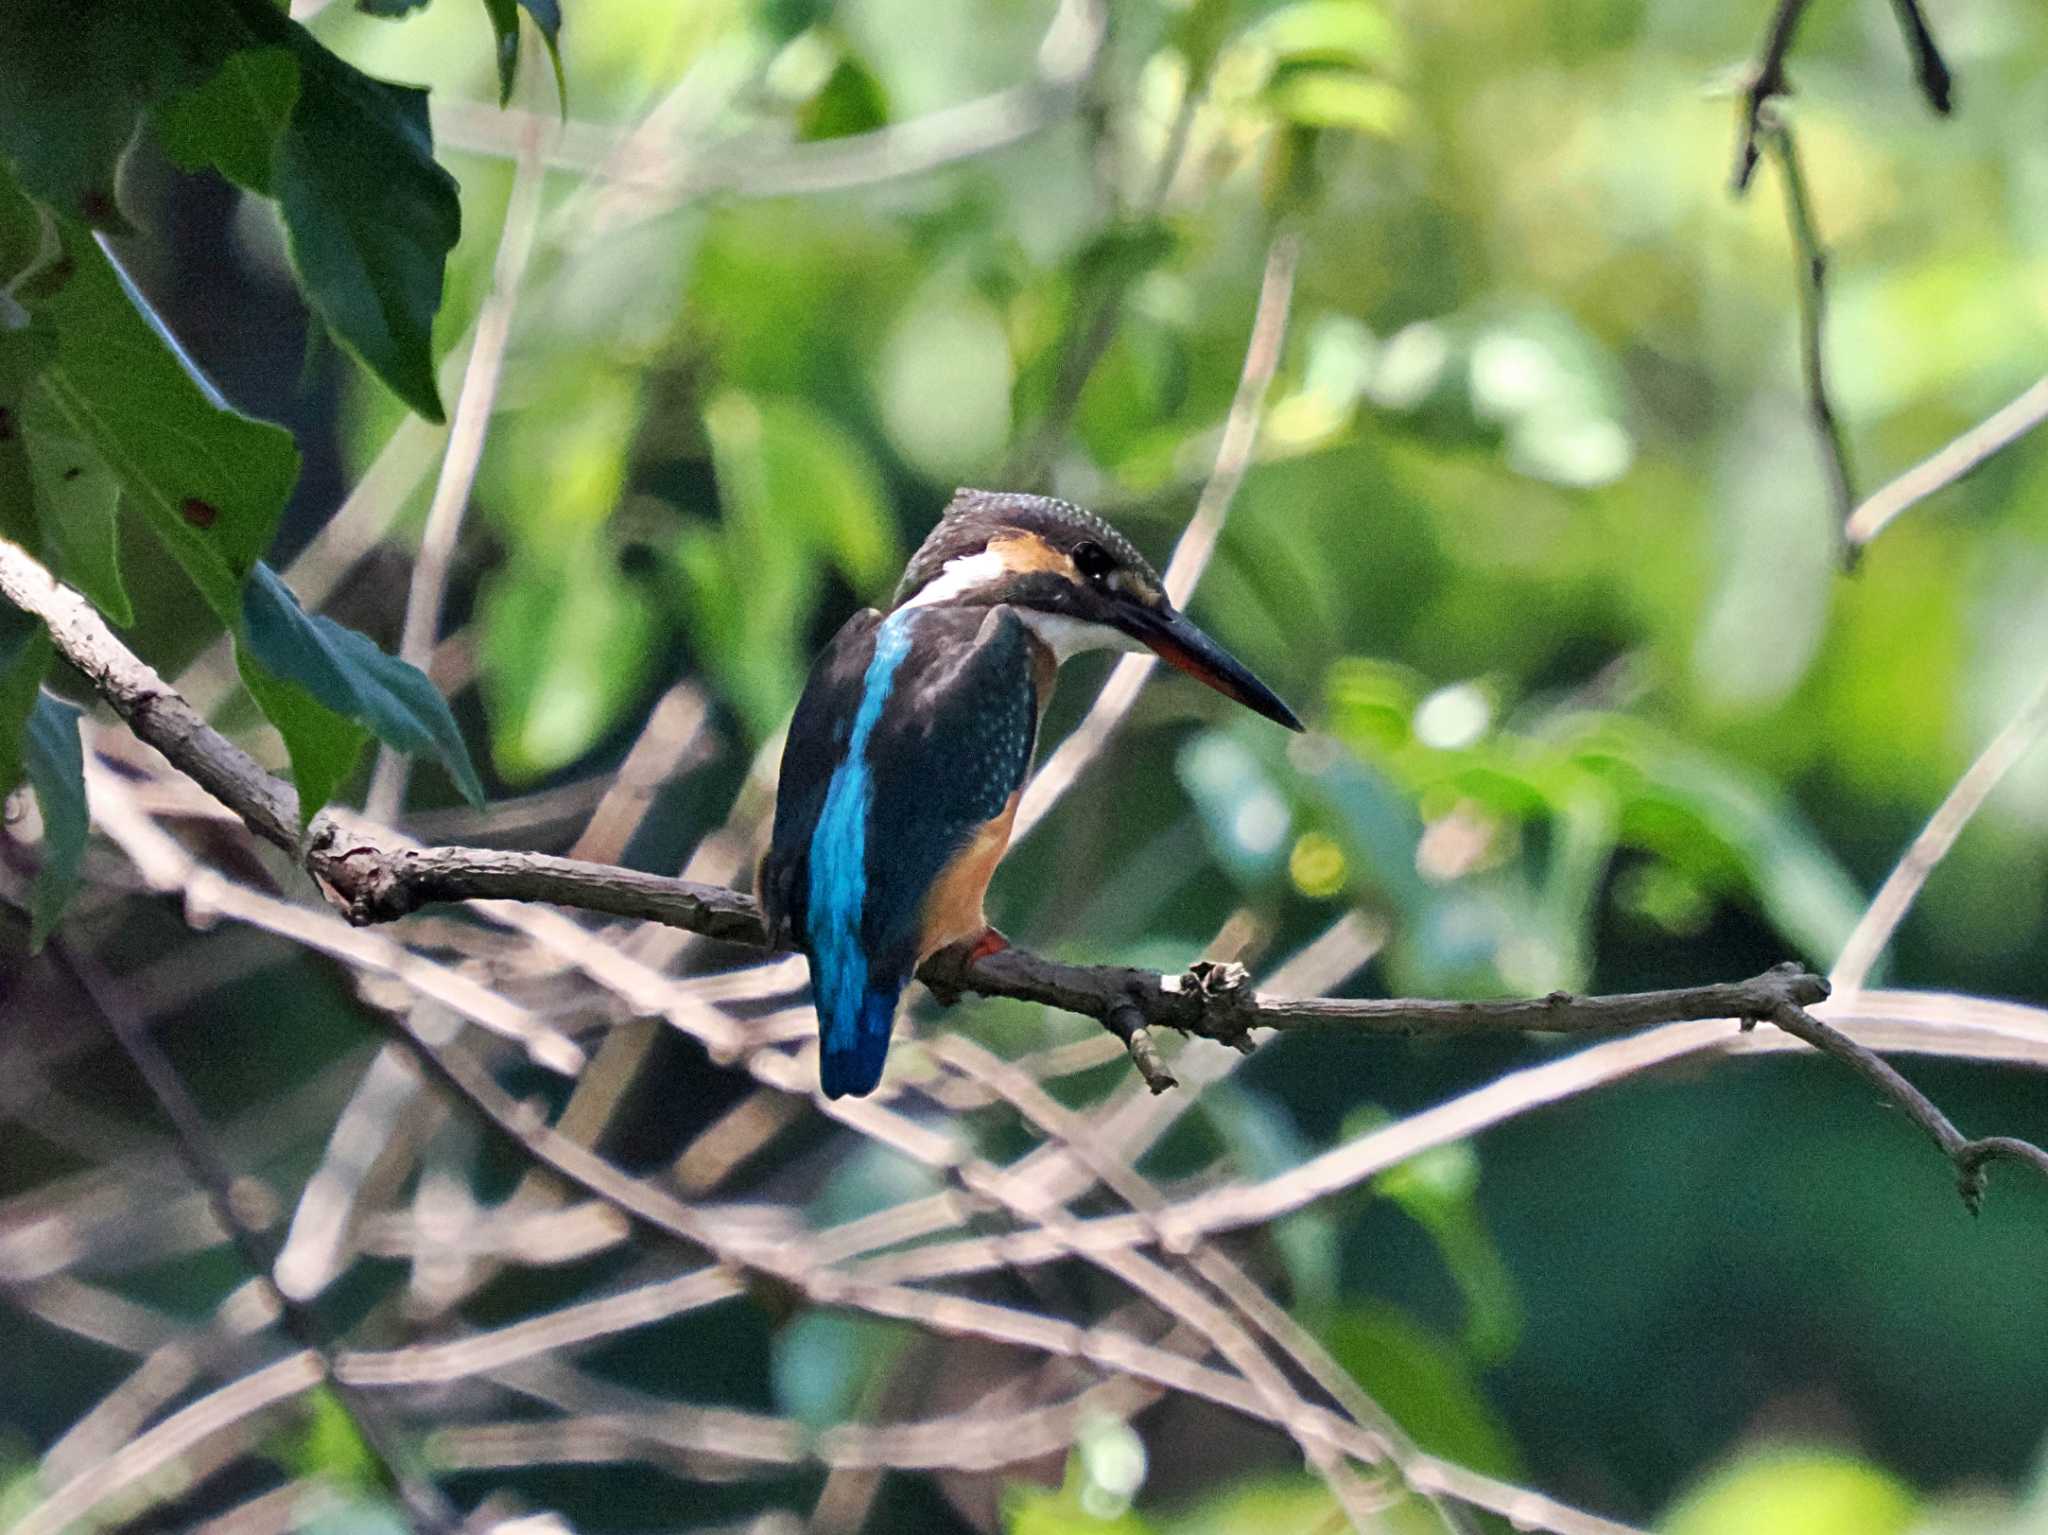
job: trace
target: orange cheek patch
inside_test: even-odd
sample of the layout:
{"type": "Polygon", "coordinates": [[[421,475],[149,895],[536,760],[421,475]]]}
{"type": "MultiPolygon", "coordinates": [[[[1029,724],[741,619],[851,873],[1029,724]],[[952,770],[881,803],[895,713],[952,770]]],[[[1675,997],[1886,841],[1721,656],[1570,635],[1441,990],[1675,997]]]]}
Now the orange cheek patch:
{"type": "Polygon", "coordinates": [[[997,555],[1005,569],[1017,573],[1049,571],[1077,584],[1081,581],[1079,574],[1069,557],[1035,534],[1011,534],[991,539],[987,549],[997,555]]]}

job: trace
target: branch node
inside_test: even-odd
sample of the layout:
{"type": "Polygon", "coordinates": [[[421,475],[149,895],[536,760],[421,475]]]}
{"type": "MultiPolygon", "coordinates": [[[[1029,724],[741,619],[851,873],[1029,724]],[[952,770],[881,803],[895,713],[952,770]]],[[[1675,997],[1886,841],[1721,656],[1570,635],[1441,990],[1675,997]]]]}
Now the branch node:
{"type": "Polygon", "coordinates": [[[1240,963],[1199,960],[1188,966],[1175,989],[1196,1000],[1198,1027],[1192,1031],[1249,1055],[1254,1047],[1248,1030],[1257,1010],[1249,970],[1240,963]]]}
{"type": "Polygon", "coordinates": [[[1152,1093],[1157,1095],[1177,1086],[1177,1080],[1163,1060],[1140,1007],[1134,1000],[1127,998],[1111,1003],[1103,1017],[1103,1026],[1123,1041],[1140,1076],[1152,1093]]]}

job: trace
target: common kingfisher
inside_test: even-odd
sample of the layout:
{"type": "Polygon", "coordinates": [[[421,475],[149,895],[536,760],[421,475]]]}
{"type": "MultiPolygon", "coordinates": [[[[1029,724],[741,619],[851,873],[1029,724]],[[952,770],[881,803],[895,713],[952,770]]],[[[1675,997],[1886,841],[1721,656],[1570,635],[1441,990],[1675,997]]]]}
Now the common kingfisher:
{"type": "Polygon", "coordinates": [[[759,893],[773,943],[800,948],[807,957],[820,1029],[820,1078],[827,1097],[869,1093],[881,1078],[899,999],[920,962],[943,948],[973,940],[982,953],[1004,946],[982,912],[985,892],[1007,845],[1058,664],[1085,650],[1147,650],[1275,722],[1299,732],[1302,723],[1275,694],[1174,608],[1158,575],[1130,542],[1095,515],[1062,500],[963,488],[910,561],[886,615],[866,608],[846,621],[815,663],[787,730],[771,844],[760,868],[759,893]]]}

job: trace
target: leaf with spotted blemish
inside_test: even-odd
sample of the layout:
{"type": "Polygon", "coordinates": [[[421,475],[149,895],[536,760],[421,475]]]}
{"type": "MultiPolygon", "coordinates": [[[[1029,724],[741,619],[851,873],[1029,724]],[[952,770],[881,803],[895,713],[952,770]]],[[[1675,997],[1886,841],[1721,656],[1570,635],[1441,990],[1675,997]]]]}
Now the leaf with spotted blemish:
{"type": "Polygon", "coordinates": [[[60,578],[79,589],[107,616],[123,626],[133,622],[132,610],[119,568],[116,512],[121,485],[99,454],[79,436],[45,387],[33,388],[24,403],[21,418],[22,445],[31,471],[34,510],[45,560],[60,578]]]}
{"type": "Polygon", "coordinates": [[[298,471],[299,455],[288,431],[234,412],[187,363],[139,294],[130,290],[90,233],[68,222],[62,229],[69,272],[52,290],[29,300],[30,313],[56,337],[56,354],[36,379],[51,427],[91,447],[185,570],[224,625],[239,624],[242,585],[271,540],[298,471]]]}

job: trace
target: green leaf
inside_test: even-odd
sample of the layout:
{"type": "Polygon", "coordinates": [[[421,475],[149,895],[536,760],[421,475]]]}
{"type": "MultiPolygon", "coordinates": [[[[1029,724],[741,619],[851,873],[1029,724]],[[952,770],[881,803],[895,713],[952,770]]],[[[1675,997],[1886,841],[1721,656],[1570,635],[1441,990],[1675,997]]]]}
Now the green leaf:
{"type": "Polygon", "coordinates": [[[1835,1451],[1772,1449],[1752,1454],[1713,1474],[1681,1500],[1658,1526],[1667,1535],[1742,1535],[1767,1528],[1774,1535],[1902,1535],[1919,1521],[1915,1494],[1884,1470],[1835,1451]]]}
{"type": "Polygon", "coordinates": [[[882,83],[864,63],[849,55],[841,58],[816,92],[805,102],[796,119],[799,139],[815,141],[870,132],[885,126],[889,120],[889,104],[882,83]]]}
{"type": "Polygon", "coordinates": [[[413,409],[436,423],[444,418],[433,369],[430,327],[441,300],[446,259],[459,234],[460,209],[454,180],[434,160],[425,91],[375,80],[342,61],[266,0],[218,0],[243,43],[226,68],[186,99],[170,102],[157,117],[169,151],[184,164],[211,164],[242,185],[277,198],[293,263],[309,302],[329,330],[413,409]],[[286,61],[295,66],[295,83],[288,94],[282,77],[286,61]]]}
{"type": "Polygon", "coordinates": [[[878,471],[863,444],[821,411],[796,398],[762,398],[729,391],[714,398],[704,412],[727,521],[744,526],[751,537],[770,542],[795,537],[830,560],[858,590],[874,593],[887,583],[902,561],[895,537],[895,521],[878,471]]]}
{"type": "Polygon", "coordinates": [[[274,196],[276,155],[298,99],[300,71],[292,52],[282,48],[247,48],[230,55],[210,81],[159,106],[152,119],[159,142],[173,161],[189,171],[211,166],[232,181],[263,196],[274,196]]]}
{"type": "Polygon", "coordinates": [[[74,225],[66,231],[69,274],[30,306],[56,335],[57,355],[37,379],[58,424],[95,450],[225,624],[238,622],[242,583],[270,542],[298,471],[299,455],[288,431],[234,412],[201,380],[114,269],[94,239],[74,225]]]}
{"type": "MultiPolygon", "coordinates": [[[[1304,1532],[1342,1529],[1347,1522],[1325,1482],[1311,1475],[1267,1476],[1251,1480],[1235,1478],[1204,1500],[1162,1524],[1163,1535],[1245,1535],[1252,1531],[1304,1532]]],[[[1395,1528],[1391,1523],[1385,1526],[1390,1535],[1395,1528]]],[[[1376,1532],[1383,1527],[1376,1522],[1373,1527],[1376,1532]]]]}
{"type": "Polygon", "coordinates": [[[1398,62],[1401,40],[1392,20],[1380,6],[1365,0],[1300,0],[1267,15],[1250,30],[1249,38],[1272,53],[1280,63],[1319,63],[1361,69],[1390,66],[1398,62]]]}
{"type": "Polygon", "coordinates": [[[417,412],[433,422],[444,419],[433,367],[430,328],[442,294],[446,258],[460,234],[460,209],[455,180],[434,161],[426,91],[372,80],[319,46],[302,27],[280,17],[261,0],[238,0],[242,9],[284,29],[302,70],[300,95],[277,159],[277,193],[294,264],[314,308],[332,332],[417,412]]]}
{"type": "Polygon", "coordinates": [[[894,1361],[907,1339],[901,1327],[871,1318],[821,1310],[803,1312],[775,1333],[772,1344],[770,1372],[778,1409],[809,1427],[824,1428],[853,1416],[872,1385],[894,1361]]]}
{"type": "Polygon", "coordinates": [[[1485,1398],[1467,1365],[1452,1347],[1398,1309],[1380,1303],[1364,1302],[1343,1314],[1323,1331],[1323,1341],[1346,1371],[1390,1413],[1424,1449],[1490,1475],[1514,1477],[1519,1473],[1519,1456],[1499,1416],[1485,1398]]]}
{"type": "Polygon", "coordinates": [[[249,650],[270,672],[297,683],[331,711],[363,723],[390,746],[411,753],[428,753],[441,763],[470,804],[481,809],[485,794],[462,737],[444,699],[428,678],[409,663],[387,654],[364,636],[325,617],[306,614],[293,593],[269,566],[259,562],[243,593],[243,622],[249,650]]]}
{"type": "Polygon", "coordinates": [[[40,621],[0,600],[0,801],[21,781],[25,733],[53,652],[46,628],[40,621]]]}
{"type": "Polygon", "coordinates": [[[491,719],[494,760],[508,779],[529,780],[574,762],[620,721],[648,683],[657,633],[653,609],[641,590],[620,575],[607,547],[594,533],[565,549],[524,551],[492,575],[481,597],[482,681],[491,719]]]}
{"type": "Polygon", "coordinates": [[[31,951],[40,949],[77,888],[89,827],[82,752],[78,727],[81,710],[47,693],[40,693],[30,711],[23,743],[22,764],[37,801],[43,824],[43,858],[31,895],[31,951]]]}
{"type": "Polygon", "coordinates": [[[500,87],[500,106],[508,104],[516,76],[519,50],[519,8],[517,0],[482,0],[493,30],[495,58],[500,87]]]}
{"type": "Polygon", "coordinates": [[[1395,138],[1407,128],[1413,114],[1407,95],[1397,87],[1350,70],[1315,67],[1291,67],[1280,71],[1265,92],[1265,99],[1278,115],[1302,127],[1340,129],[1384,139],[1395,138]]]}
{"type": "Polygon", "coordinates": [[[34,476],[26,441],[24,419],[34,380],[52,351],[48,336],[26,326],[9,329],[0,316],[0,535],[36,553],[40,548],[40,527],[36,513],[34,476]]]}
{"type": "Polygon", "coordinates": [[[133,621],[132,609],[119,571],[116,514],[120,483],[97,452],[76,433],[47,390],[36,389],[26,403],[21,420],[22,439],[33,480],[35,511],[49,563],[59,577],[80,590],[108,617],[124,627],[133,621]]]}
{"type": "Polygon", "coordinates": [[[381,1485],[380,1462],[347,1409],[327,1385],[318,1386],[306,1399],[309,1410],[301,1424],[275,1436],[265,1447],[285,1467],[301,1477],[352,1491],[374,1490],[381,1485]]]}
{"type": "Polygon", "coordinates": [[[879,474],[865,448],[823,413],[802,402],[727,391],[714,398],[704,412],[724,514],[719,524],[688,526],[674,548],[674,566],[684,593],[684,615],[704,665],[719,679],[757,735],[765,735],[793,703],[804,671],[799,641],[823,560],[837,566],[857,590],[878,595],[899,563],[894,524],[879,474]]]}
{"type": "Polygon", "coordinates": [[[162,5],[96,3],[79,6],[70,0],[10,0],[0,8],[0,157],[12,163],[26,191],[64,215],[113,231],[127,228],[116,201],[117,170],[145,109],[156,99],[194,83],[211,71],[224,51],[216,7],[198,0],[162,5]]]}
{"type": "Polygon", "coordinates": [[[272,674],[251,654],[245,644],[237,642],[236,657],[239,674],[267,719],[276,727],[286,747],[297,792],[302,827],[339,792],[348,779],[370,737],[369,732],[350,719],[326,707],[301,686],[272,674]]]}

